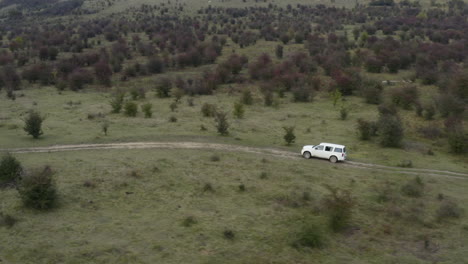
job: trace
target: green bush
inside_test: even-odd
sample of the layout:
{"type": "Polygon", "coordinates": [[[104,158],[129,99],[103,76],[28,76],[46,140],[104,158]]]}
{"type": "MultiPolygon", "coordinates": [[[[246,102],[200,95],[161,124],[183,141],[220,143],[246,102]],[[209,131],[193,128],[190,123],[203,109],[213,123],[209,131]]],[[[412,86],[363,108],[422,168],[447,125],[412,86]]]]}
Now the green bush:
{"type": "Polygon", "coordinates": [[[349,112],[349,109],[343,106],[340,109],[340,119],[342,120],[346,120],[348,116],[349,112]]]}
{"type": "Polygon", "coordinates": [[[404,185],[403,185],[401,189],[402,193],[408,196],[413,197],[420,197],[423,195],[424,189],[424,184],[419,176],[417,176],[417,177],[410,181],[404,185]]]}
{"type": "Polygon", "coordinates": [[[227,120],[227,114],[224,112],[218,112],[215,114],[215,118],[216,126],[217,130],[220,135],[225,135],[229,134],[228,130],[229,126],[229,124],[227,120]]]}
{"type": "Polygon", "coordinates": [[[39,138],[43,133],[41,126],[45,118],[41,116],[39,112],[33,110],[31,111],[30,111],[28,115],[24,121],[25,122],[24,131],[25,131],[35,139],[39,138]]]}
{"type": "Polygon", "coordinates": [[[329,220],[329,225],[332,231],[337,232],[343,231],[348,227],[352,217],[352,210],[355,204],[354,200],[351,196],[351,194],[349,191],[331,187],[327,186],[328,190],[331,191],[329,195],[325,197],[324,204],[328,212],[329,220]]]}
{"type": "Polygon", "coordinates": [[[166,98],[170,97],[170,92],[172,88],[172,83],[170,79],[166,78],[163,78],[159,80],[156,85],[156,93],[159,98],[166,98]]]}
{"type": "Polygon", "coordinates": [[[376,135],[377,129],[375,122],[363,120],[364,119],[359,118],[357,121],[357,129],[359,134],[359,138],[362,140],[369,140],[371,137],[376,135]]]}
{"type": "Polygon", "coordinates": [[[295,126],[290,126],[288,127],[286,126],[282,128],[285,130],[285,135],[283,137],[287,144],[288,145],[293,144],[296,138],[296,137],[294,133],[295,126]]]}
{"type": "Polygon", "coordinates": [[[120,113],[121,110],[124,102],[125,93],[121,92],[117,93],[116,93],[111,100],[110,103],[112,109],[111,112],[114,113],[120,113]]]}
{"type": "Polygon", "coordinates": [[[22,171],[22,167],[20,163],[15,157],[8,153],[4,155],[0,161],[0,186],[11,184],[15,184],[19,179],[22,171]]]}
{"type": "Polygon", "coordinates": [[[466,133],[461,129],[456,129],[458,130],[450,131],[448,134],[448,141],[451,152],[455,153],[456,154],[464,154],[468,152],[468,134],[466,133]]]}
{"type": "Polygon", "coordinates": [[[250,89],[244,89],[242,92],[241,98],[241,102],[246,105],[251,105],[253,104],[253,100],[252,91],[251,93],[250,89]]]}
{"type": "Polygon", "coordinates": [[[124,113],[125,115],[130,117],[134,117],[136,116],[138,111],[138,107],[137,104],[131,101],[129,101],[125,103],[124,109],[124,113]]]}
{"type": "Polygon", "coordinates": [[[55,183],[53,179],[53,172],[49,166],[45,166],[43,169],[30,172],[23,175],[18,189],[23,204],[27,207],[43,210],[49,209],[53,207],[56,203],[57,197],[57,192],[55,183]]]}
{"type": "Polygon", "coordinates": [[[437,221],[441,222],[443,220],[449,218],[460,218],[462,214],[463,210],[458,205],[456,202],[449,200],[445,200],[443,201],[442,201],[437,211],[436,212],[436,217],[437,221]]]}
{"type": "Polygon", "coordinates": [[[380,144],[384,147],[400,147],[404,136],[403,125],[399,117],[394,115],[381,115],[378,124],[378,131],[380,138],[380,144]]]}
{"type": "Polygon", "coordinates": [[[215,116],[217,109],[216,105],[207,103],[204,103],[201,108],[202,115],[205,117],[211,117],[215,116]]]}
{"type": "Polygon", "coordinates": [[[152,116],[152,112],[153,114],[152,109],[153,105],[150,103],[146,103],[141,106],[142,111],[144,114],[146,119],[147,118],[151,118],[152,116]]]}
{"type": "Polygon", "coordinates": [[[8,214],[4,214],[3,212],[0,212],[0,228],[1,226],[5,226],[9,228],[10,228],[14,226],[18,220],[14,217],[8,214]]]}
{"type": "Polygon", "coordinates": [[[325,245],[325,236],[323,232],[322,233],[322,228],[320,228],[316,226],[310,226],[306,228],[303,231],[297,235],[299,237],[293,242],[292,246],[296,248],[306,247],[311,248],[323,248],[325,245]]]}
{"type": "Polygon", "coordinates": [[[195,218],[196,217],[191,216],[187,216],[182,222],[182,225],[185,227],[190,227],[198,222],[195,218]]]}
{"type": "Polygon", "coordinates": [[[234,105],[234,111],[233,113],[236,118],[240,119],[244,117],[245,110],[244,109],[244,104],[243,104],[240,102],[235,102],[234,105]]]}

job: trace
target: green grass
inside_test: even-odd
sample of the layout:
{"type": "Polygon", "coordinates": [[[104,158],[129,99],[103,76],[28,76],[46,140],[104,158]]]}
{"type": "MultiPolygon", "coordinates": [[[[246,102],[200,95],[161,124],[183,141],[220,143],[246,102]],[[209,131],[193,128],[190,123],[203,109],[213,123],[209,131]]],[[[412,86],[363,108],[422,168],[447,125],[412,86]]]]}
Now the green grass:
{"type": "Polygon", "coordinates": [[[60,202],[58,208],[48,212],[39,212],[22,207],[17,192],[13,189],[2,190],[2,211],[18,219],[17,224],[10,228],[0,227],[1,259],[7,263],[198,263],[291,263],[298,262],[335,263],[340,260],[349,263],[429,263],[438,260],[448,263],[461,263],[467,258],[463,247],[468,241],[467,231],[463,224],[464,219],[438,223],[433,218],[439,203],[436,198],[438,193],[455,200],[467,211],[467,180],[442,179],[421,175],[426,188],[422,198],[408,198],[399,194],[399,187],[409,180],[409,176],[349,168],[317,160],[308,161],[272,158],[260,155],[193,150],[109,150],[17,155],[23,165],[29,168],[48,164],[55,170],[60,202]],[[325,213],[321,208],[323,196],[327,194],[326,184],[351,190],[357,204],[352,222],[352,229],[342,234],[333,234],[327,229],[325,213]],[[292,246],[298,235],[309,223],[323,228],[327,241],[324,249],[297,249],[292,246]],[[386,182],[390,182],[398,199],[397,203],[377,203],[377,191],[386,182]],[[404,213],[401,217],[388,216],[387,212],[395,206],[404,213]],[[409,217],[416,206],[423,209],[418,216],[422,222],[409,217]],[[235,234],[234,240],[226,240],[223,235],[224,230],[232,230],[235,234]],[[196,223],[189,227],[184,226],[184,220],[189,216],[195,217],[196,223]],[[441,245],[435,252],[423,248],[425,238],[430,240],[430,248],[441,245]],[[214,192],[203,192],[203,187],[207,182],[213,186],[214,192]],[[92,181],[95,188],[83,186],[86,181],[92,181]],[[239,184],[245,184],[245,192],[239,192],[239,184]],[[220,161],[210,161],[215,154],[220,157],[220,161]],[[303,200],[304,192],[309,193],[310,199],[303,200]],[[260,176],[263,172],[268,176],[264,180],[260,176]]]}

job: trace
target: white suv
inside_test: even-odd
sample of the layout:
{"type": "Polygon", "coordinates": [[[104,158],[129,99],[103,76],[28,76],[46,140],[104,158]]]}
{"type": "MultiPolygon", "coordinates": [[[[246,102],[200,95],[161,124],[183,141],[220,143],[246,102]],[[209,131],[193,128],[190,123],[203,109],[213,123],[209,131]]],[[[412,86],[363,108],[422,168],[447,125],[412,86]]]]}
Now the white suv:
{"type": "Polygon", "coordinates": [[[343,145],[334,144],[330,143],[321,143],[318,145],[307,145],[303,146],[301,153],[304,158],[308,159],[314,157],[328,159],[330,162],[335,163],[338,161],[344,161],[346,158],[346,147],[343,145]]]}

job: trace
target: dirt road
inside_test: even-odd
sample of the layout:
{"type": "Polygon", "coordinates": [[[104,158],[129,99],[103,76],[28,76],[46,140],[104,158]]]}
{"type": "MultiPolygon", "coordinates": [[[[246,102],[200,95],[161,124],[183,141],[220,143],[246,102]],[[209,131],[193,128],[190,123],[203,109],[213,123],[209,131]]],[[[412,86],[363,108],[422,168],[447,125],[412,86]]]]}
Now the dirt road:
{"type": "MultiPolygon", "coordinates": [[[[45,147],[22,148],[6,149],[0,149],[0,153],[6,151],[12,153],[43,153],[69,151],[90,150],[123,149],[202,149],[223,151],[232,152],[240,152],[274,156],[282,158],[297,159],[302,159],[301,155],[297,153],[270,148],[264,148],[212,143],[184,142],[131,142],[129,143],[88,144],[68,145],[60,145],[45,147]]],[[[379,171],[393,172],[398,174],[421,175],[428,175],[432,176],[454,178],[468,180],[468,174],[459,172],[424,169],[406,168],[395,167],[366,163],[349,161],[340,164],[340,166],[347,166],[362,169],[369,169],[379,171]]]]}

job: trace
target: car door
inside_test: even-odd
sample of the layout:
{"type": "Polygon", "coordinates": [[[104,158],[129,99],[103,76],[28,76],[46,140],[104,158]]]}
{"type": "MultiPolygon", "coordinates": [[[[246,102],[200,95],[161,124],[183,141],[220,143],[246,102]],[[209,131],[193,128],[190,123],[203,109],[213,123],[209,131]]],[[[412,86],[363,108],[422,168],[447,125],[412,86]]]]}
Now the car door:
{"type": "Polygon", "coordinates": [[[314,147],[313,147],[311,151],[311,156],[316,157],[321,157],[321,156],[323,152],[324,146],[322,145],[318,145],[314,147]]]}
{"type": "Polygon", "coordinates": [[[321,152],[321,156],[319,157],[327,159],[331,156],[333,151],[333,147],[325,145],[324,148],[325,149],[321,152]]]}

